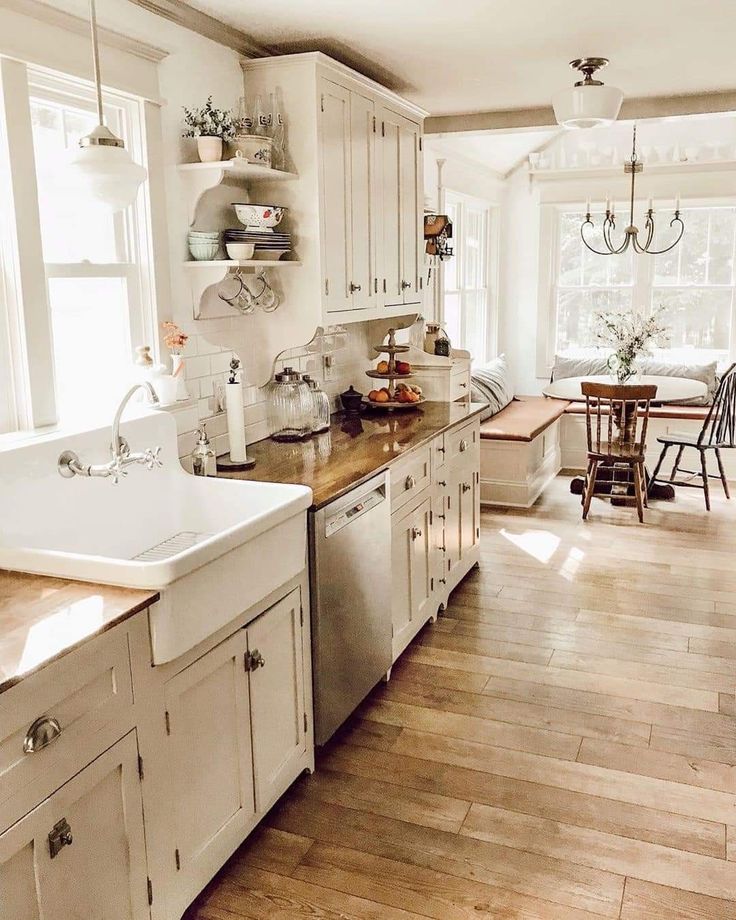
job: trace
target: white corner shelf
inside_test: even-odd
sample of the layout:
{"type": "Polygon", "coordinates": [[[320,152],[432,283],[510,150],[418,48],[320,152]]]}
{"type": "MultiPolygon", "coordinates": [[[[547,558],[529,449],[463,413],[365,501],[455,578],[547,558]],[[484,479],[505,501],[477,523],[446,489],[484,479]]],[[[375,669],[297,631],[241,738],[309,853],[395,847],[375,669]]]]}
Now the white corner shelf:
{"type": "Polygon", "coordinates": [[[298,267],[302,265],[302,261],[243,260],[193,260],[185,261],[183,265],[189,276],[189,283],[192,300],[193,319],[201,319],[201,304],[204,293],[207,288],[223,280],[231,270],[240,269],[245,273],[258,275],[273,270],[279,271],[288,268],[298,267]]]}
{"type": "Polygon", "coordinates": [[[179,164],[178,169],[186,191],[188,218],[190,227],[194,221],[199,200],[206,191],[219,185],[227,178],[228,182],[239,182],[244,185],[261,181],[288,181],[298,179],[298,174],[243,162],[238,157],[233,159],[213,162],[198,162],[179,164]]]}

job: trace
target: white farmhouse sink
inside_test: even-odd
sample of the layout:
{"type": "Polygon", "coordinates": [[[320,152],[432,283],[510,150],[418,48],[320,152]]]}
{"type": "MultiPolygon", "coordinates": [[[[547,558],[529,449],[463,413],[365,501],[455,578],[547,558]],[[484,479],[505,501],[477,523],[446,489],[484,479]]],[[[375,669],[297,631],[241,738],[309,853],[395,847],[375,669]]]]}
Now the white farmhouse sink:
{"type": "Polygon", "coordinates": [[[106,427],[72,437],[54,434],[19,445],[0,448],[0,568],[132,587],[160,589],[162,600],[151,608],[150,620],[155,663],[166,661],[178,656],[304,570],[306,563],[306,511],[311,502],[311,490],[301,485],[284,485],[194,477],[183,470],[178,460],[175,420],[165,412],[147,411],[120,426],[133,451],[161,445],[162,468],[129,467],[129,475],[116,485],[109,479],[63,478],[56,468],[61,450],[73,449],[85,463],[105,463],[109,458],[110,429],[106,427]]]}

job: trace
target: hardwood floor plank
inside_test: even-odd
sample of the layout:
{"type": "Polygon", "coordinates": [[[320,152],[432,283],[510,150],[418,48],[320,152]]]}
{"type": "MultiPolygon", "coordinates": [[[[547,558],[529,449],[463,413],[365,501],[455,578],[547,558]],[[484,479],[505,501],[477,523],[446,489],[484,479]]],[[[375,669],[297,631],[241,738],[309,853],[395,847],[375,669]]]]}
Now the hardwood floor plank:
{"type": "MultiPolygon", "coordinates": [[[[487,719],[554,730],[577,736],[618,740],[625,744],[648,747],[652,726],[648,723],[538,704],[442,688],[429,678],[420,683],[404,678],[413,676],[412,668],[421,667],[409,665],[399,672],[397,677],[381,688],[381,698],[406,703],[412,703],[440,711],[461,713],[487,719]]],[[[443,672],[443,668],[428,668],[432,673],[443,672]]]]}
{"type": "Polygon", "coordinates": [[[727,738],[668,727],[654,726],[650,742],[651,747],[663,751],[682,754],[689,756],[699,756],[725,764],[736,765],[736,748],[733,742],[733,737],[727,738]]]}
{"type": "Polygon", "coordinates": [[[527,751],[563,759],[574,760],[579,749],[582,737],[545,729],[422,707],[385,699],[374,699],[360,710],[364,718],[425,732],[438,733],[446,737],[478,741],[514,750],[527,751]]]}
{"type": "Polygon", "coordinates": [[[374,855],[348,848],[316,844],[297,871],[297,877],[396,907],[417,911],[436,920],[473,920],[480,917],[512,917],[516,920],[594,920],[598,915],[473,880],[458,877],[432,869],[374,855]]]}
{"type": "Polygon", "coordinates": [[[614,656],[605,657],[589,652],[585,654],[555,649],[550,662],[550,666],[574,670],[599,675],[626,677],[635,680],[646,680],[664,684],[673,688],[685,688],[707,690],[717,693],[728,692],[734,685],[733,675],[691,669],[683,666],[679,667],[651,662],[628,661],[614,656]]]}
{"type": "Polygon", "coordinates": [[[698,788],[645,776],[633,775],[605,768],[486,745],[405,729],[392,747],[392,752],[434,761],[438,763],[464,766],[481,771],[617,800],[649,807],[655,802],[658,808],[678,814],[721,823],[736,823],[736,795],[707,789],[698,788]]]}
{"type": "Polygon", "coordinates": [[[291,875],[314,841],[301,835],[281,831],[260,825],[249,837],[244,845],[233,855],[230,866],[237,872],[239,866],[248,865],[282,875],[291,875]]]}
{"type": "Polygon", "coordinates": [[[719,712],[730,717],[736,717],[736,695],[733,693],[719,693],[719,712]]]}
{"type": "MultiPolygon", "coordinates": [[[[730,824],[726,829],[726,846],[727,854],[726,858],[730,861],[736,861],[736,826],[730,824]]],[[[736,897],[736,892],[734,892],[734,897],[736,897]]]]}
{"type": "Polygon", "coordinates": [[[725,860],[680,851],[673,848],[561,823],[473,803],[460,834],[544,855],[557,854],[574,863],[617,873],[657,884],[680,887],[713,897],[728,898],[736,889],[736,865],[725,860]]]}
{"type": "Polygon", "coordinates": [[[709,897],[676,888],[653,884],[636,879],[627,879],[620,920],[736,920],[736,901],[709,897]]]}
{"type": "MultiPolygon", "coordinates": [[[[462,637],[443,636],[427,641],[420,637],[417,645],[408,649],[406,653],[412,661],[468,669],[476,673],[486,673],[491,676],[525,680],[582,691],[599,691],[612,695],[644,701],[665,703],[672,699],[672,690],[664,685],[649,681],[585,673],[523,661],[496,658],[448,647],[462,637]]],[[[718,713],[718,692],[680,688],[677,695],[679,705],[688,708],[718,713]]]]}
{"type": "Polygon", "coordinates": [[[584,738],[577,760],[586,763],[637,775],[645,775],[680,783],[736,794],[736,767],[715,761],[652,749],[643,750],[639,747],[616,743],[601,739],[584,738]]]}
{"type": "Polygon", "coordinates": [[[693,637],[689,639],[689,649],[691,652],[723,658],[730,659],[736,659],[736,640],[722,641],[715,639],[693,637]]]}
{"type": "Polygon", "coordinates": [[[456,637],[452,634],[437,633],[429,629],[417,637],[418,644],[431,648],[452,650],[462,652],[466,651],[489,658],[523,662],[543,665],[547,663],[553,652],[553,648],[536,647],[509,642],[498,642],[491,640],[462,636],[456,637]]]}
{"type": "Polygon", "coordinates": [[[487,676],[483,674],[475,674],[462,670],[454,670],[450,668],[440,668],[411,662],[404,654],[392,668],[392,677],[388,687],[397,680],[407,680],[416,684],[462,691],[472,693],[481,693],[487,681],[487,676]]]}
{"type": "Polygon", "coordinates": [[[554,903],[612,918],[618,917],[623,889],[623,877],[556,859],[501,846],[350,809],[324,804],[315,806],[299,787],[265,819],[269,825],[288,831],[300,828],[301,832],[320,841],[391,859],[536,897],[541,892],[554,903]]]}
{"type": "Polygon", "coordinates": [[[581,609],[577,618],[578,622],[614,626],[618,623],[627,626],[639,626],[651,631],[658,629],[665,633],[693,638],[712,640],[729,643],[736,643],[736,628],[727,628],[723,626],[705,625],[686,619],[679,622],[673,618],[650,616],[645,614],[613,613],[600,610],[581,609]]]}
{"type": "Polygon", "coordinates": [[[529,601],[517,600],[509,598],[501,598],[491,595],[465,594],[451,597],[451,607],[462,609],[518,613],[520,615],[532,615],[540,618],[558,620],[574,620],[580,610],[579,606],[573,604],[559,605],[547,605],[543,606],[529,601]]]}
{"type": "MultiPolygon", "coordinates": [[[[685,616],[687,621],[710,623],[708,617],[716,613],[715,602],[690,595],[685,598],[659,596],[644,590],[633,593],[626,584],[611,592],[605,592],[606,609],[628,611],[657,611],[648,615],[665,618],[685,616]]],[[[601,600],[602,589],[568,583],[556,590],[552,586],[542,587],[530,587],[518,581],[514,584],[503,586],[497,597],[500,602],[507,598],[546,606],[552,604],[576,606],[582,608],[592,608],[601,600]]],[[[721,614],[716,619],[724,618],[728,621],[728,614],[721,614]]]]}
{"type": "Polygon", "coordinates": [[[391,776],[392,781],[402,786],[435,792],[447,796],[461,796],[474,802],[590,828],[719,858],[725,858],[725,837],[723,824],[680,816],[651,807],[630,804],[604,797],[605,789],[597,795],[584,794],[561,788],[450,765],[438,766],[425,760],[387,752],[378,752],[348,746],[333,750],[326,763],[330,769],[370,780],[383,776],[391,776]]]}

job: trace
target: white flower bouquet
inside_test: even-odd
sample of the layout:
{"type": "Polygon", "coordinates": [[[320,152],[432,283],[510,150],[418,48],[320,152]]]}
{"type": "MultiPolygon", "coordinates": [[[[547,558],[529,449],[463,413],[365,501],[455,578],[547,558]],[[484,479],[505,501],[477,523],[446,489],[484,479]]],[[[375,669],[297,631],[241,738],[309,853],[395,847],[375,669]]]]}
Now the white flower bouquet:
{"type": "Polygon", "coordinates": [[[610,373],[622,384],[638,373],[637,362],[640,357],[650,355],[653,346],[665,347],[667,343],[667,328],[663,323],[664,307],[661,306],[649,315],[633,310],[624,312],[602,311],[595,314],[597,345],[613,350],[607,362],[610,373]]]}

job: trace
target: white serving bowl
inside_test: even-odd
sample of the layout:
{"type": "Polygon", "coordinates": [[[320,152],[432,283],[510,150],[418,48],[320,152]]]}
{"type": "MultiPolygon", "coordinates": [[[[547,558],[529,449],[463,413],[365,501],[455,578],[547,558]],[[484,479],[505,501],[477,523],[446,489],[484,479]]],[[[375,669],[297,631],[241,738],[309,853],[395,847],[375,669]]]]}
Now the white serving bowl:
{"type": "Polygon", "coordinates": [[[228,242],[225,246],[228,255],[231,260],[238,261],[246,261],[253,258],[255,248],[255,244],[249,243],[228,242]]]}
{"type": "Polygon", "coordinates": [[[286,209],[278,206],[246,203],[233,203],[238,220],[246,227],[269,230],[278,225],[284,216],[286,209]]]}

